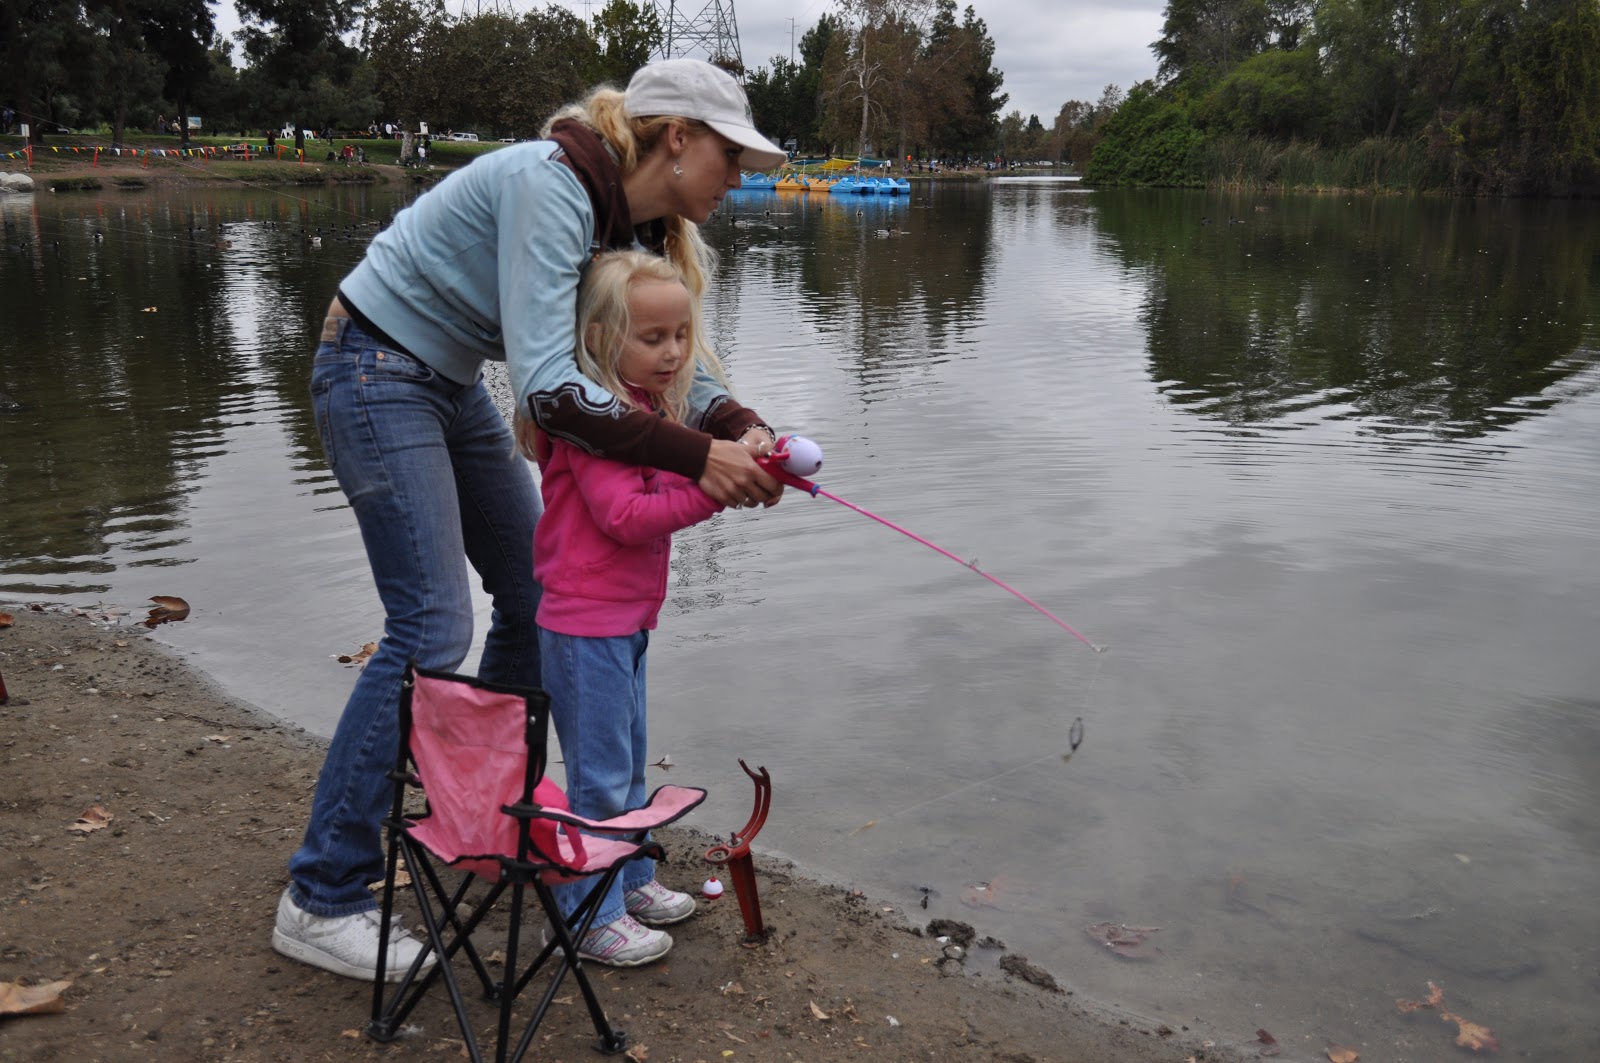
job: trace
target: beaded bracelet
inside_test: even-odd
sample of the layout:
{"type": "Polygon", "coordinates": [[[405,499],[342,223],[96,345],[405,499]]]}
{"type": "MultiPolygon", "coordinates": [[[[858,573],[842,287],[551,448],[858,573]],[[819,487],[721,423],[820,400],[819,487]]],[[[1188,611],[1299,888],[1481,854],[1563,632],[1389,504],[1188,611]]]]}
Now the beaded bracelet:
{"type": "Polygon", "coordinates": [[[743,436],[748,434],[752,430],[759,429],[765,432],[769,437],[769,441],[775,445],[777,440],[775,431],[769,426],[763,423],[757,422],[747,427],[744,433],[742,433],[739,441],[743,443],[743,436]]]}

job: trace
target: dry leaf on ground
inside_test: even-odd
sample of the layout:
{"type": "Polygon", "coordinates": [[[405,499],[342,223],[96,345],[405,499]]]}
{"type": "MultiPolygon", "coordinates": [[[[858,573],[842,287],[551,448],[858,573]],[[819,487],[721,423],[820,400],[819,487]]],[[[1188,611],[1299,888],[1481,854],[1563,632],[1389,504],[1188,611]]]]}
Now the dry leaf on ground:
{"type": "Polygon", "coordinates": [[[105,828],[115,816],[98,804],[84,811],[75,822],[67,826],[67,830],[85,834],[105,828]]]}
{"type": "Polygon", "coordinates": [[[1278,1056],[1281,1050],[1274,1036],[1264,1029],[1257,1029],[1257,1040],[1262,1046],[1258,1052],[1259,1057],[1273,1057],[1278,1056]]]}
{"type": "Polygon", "coordinates": [[[814,1017],[820,1021],[827,1021],[831,1017],[813,1001],[809,1002],[810,1010],[814,1017]]]}
{"type": "Polygon", "coordinates": [[[153,628],[163,623],[186,620],[190,612],[190,605],[184,599],[173,596],[153,596],[149,599],[155,604],[143,622],[148,628],[153,628]]]}
{"type": "Polygon", "coordinates": [[[625,1058],[634,1061],[634,1063],[644,1063],[649,1057],[649,1050],[647,1046],[641,1043],[632,1046],[625,1052],[625,1058]]]}
{"type": "Polygon", "coordinates": [[[14,622],[14,617],[8,613],[0,612],[0,629],[4,629],[13,626],[14,622]]]}
{"type": "Polygon", "coordinates": [[[1160,931],[1160,927],[1137,927],[1103,922],[1086,927],[1085,932],[1095,943],[1103,946],[1122,958],[1137,960],[1151,959],[1161,954],[1161,950],[1148,942],[1149,936],[1160,931]]]}
{"type": "Polygon", "coordinates": [[[1333,1063],[1357,1063],[1360,1057],[1356,1049],[1338,1045],[1329,1045],[1326,1050],[1327,1057],[1333,1063]]]}
{"type": "Polygon", "coordinates": [[[1501,1046],[1492,1030],[1445,1009],[1442,987],[1430,981],[1428,985],[1429,993],[1425,1001],[1397,999],[1396,1003],[1401,1013],[1409,1013],[1425,1008],[1437,1009],[1441,1021],[1456,1023],[1458,1030],[1455,1045],[1477,1052],[1498,1052],[1501,1046]]]}
{"type": "Polygon", "coordinates": [[[13,982],[0,983],[0,1015],[50,1014],[64,1012],[65,1004],[62,994],[72,983],[68,981],[57,981],[37,986],[26,986],[13,982]]]}
{"type": "Polygon", "coordinates": [[[1455,1042],[1458,1046],[1470,1049],[1475,1052],[1485,1051],[1489,1052],[1498,1051],[1500,1047],[1498,1040],[1490,1029],[1449,1013],[1442,1013],[1440,1018],[1450,1018],[1458,1024],[1458,1035],[1455,1042]]]}
{"type": "Polygon", "coordinates": [[[341,664],[353,664],[361,666],[377,651],[379,645],[375,642],[368,642],[361,647],[361,649],[352,654],[339,654],[331,655],[341,664]]]}

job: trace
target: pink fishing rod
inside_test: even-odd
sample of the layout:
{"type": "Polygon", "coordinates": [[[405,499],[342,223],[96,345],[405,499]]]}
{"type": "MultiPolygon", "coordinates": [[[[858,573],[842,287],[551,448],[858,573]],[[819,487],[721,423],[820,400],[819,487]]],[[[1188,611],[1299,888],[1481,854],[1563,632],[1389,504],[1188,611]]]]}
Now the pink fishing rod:
{"type": "Polygon", "coordinates": [[[758,459],[765,471],[787,485],[802,490],[814,497],[821,495],[923,545],[973,571],[1019,600],[1023,602],[1098,653],[1104,652],[1104,647],[1097,645],[1059,617],[1008,584],[979,568],[975,560],[969,561],[893,522],[824,489],[808,477],[815,474],[822,466],[822,449],[811,440],[797,436],[785,436],[778,439],[773,453],[758,459]]]}

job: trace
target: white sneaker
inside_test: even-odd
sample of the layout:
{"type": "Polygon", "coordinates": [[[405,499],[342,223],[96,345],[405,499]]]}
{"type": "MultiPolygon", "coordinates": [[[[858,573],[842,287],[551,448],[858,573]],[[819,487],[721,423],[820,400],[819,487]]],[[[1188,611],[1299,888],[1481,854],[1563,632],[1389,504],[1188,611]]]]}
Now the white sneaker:
{"type": "MultiPolygon", "coordinates": [[[[592,962],[615,967],[634,967],[649,963],[665,955],[673,946],[673,939],[666,932],[645,928],[630,915],[625,914],[613,922],[593,928],[577,942],[579,957],[592,962]]],[[[547,944],[551,938],[550,930],[546,926],[543,939],[547,944]]]]}
{"type": "Polygon", "coordinates": [[[671,925],[690,917],[696,909],[696,901],[688,894],[671,890],[653,879],[637,889],[628,890],[625,895],[626,913],[643,923],[654,926],[671,925]]]}
{"type": "MultiPolygon", "coordinates": [[[[342,976],[367,981],[375,981],[382,914],[376,909],[341,917],[320,917],[299,908],[286,889],[280,898],[272,940],[273,949],[283,955],[342,976]]],[[[385,982],[397,982],[403,977],[424,945],[396,922],[392,921],[385,973],[385,982]]],[[[436,955],[430,951],[420,970],[425,973],[436,963],[436,955]]]]}

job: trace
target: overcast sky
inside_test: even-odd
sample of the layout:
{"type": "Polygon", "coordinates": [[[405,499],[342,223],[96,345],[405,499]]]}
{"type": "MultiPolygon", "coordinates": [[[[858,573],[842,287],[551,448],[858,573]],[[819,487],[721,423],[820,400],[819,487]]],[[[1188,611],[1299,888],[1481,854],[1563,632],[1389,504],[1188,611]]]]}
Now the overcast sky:
{"type": "MultiPolygon", "coordinates": [[[[1160,36],[1165,0],[970,0],[978,16],[985,21],[996,44],[994,65],[1005,74],[1002,90],[1011,94],[1004,111],[1020,110],[1024,116],[1036,113],[1048,128],[1063,102],[1076,99],[1094,102],[1108,83],[1127,90],[1133,83],[1154,77],[1157,63],[1149,45],[1160,36]]],[[[733,8],[740,32],[742,57],[749,70],[768,65],[773,57],[791,55],[791,35],[794,45],[829,7],[829,0],[721,0],[733,8]]],[[[218,29],[229,35],[239,27],[230,0],[218,0],[218,29]]],[[[603,0],[555,0],[582,15],[603,6],[603,0]]],[[[709,0],[679,0],[681,9],[694,18],[705,8],[709,0]]],[[[545,5],[534,0],[510,0],[517,11],[545,5]]],[[[446,0],[447,10],[459,14],[463,0],[446,0]]],[[[470,10],[478,10],[478,0],[466,0],[470,10]]],[[[963,12],[969,0],[957,0],[958,10],[963,12]]],[[[495,0],[482,0],[482,7],[488,9],[495,0]]]]}
{"type": "MultiPolygon", "coordinates": [[[[985,22],[996,45],[994,64],[1005,75],[1002,91],[1011,94],[1003,113],[1018,109],[1025,116],[1036,113],[1048,128],[1063,103],[1072,99],[1096,101],[1107,84],[1116,84],[1125,91],[1134,83],[1155,77],[1157,60],[1148,46],[1161,36],[1165,0],[956,0],[959,13],[970,4],[985,22]]],[[[749,69],[770,64],[771,57],[790,55],[790,19],[795,18],[795,42],[831,5],[825,0],[732,0],[740,32],[743,61],[749,69]]],[[[706,0],[687,0],[686,9],[696,15],[706,0]]]]}

